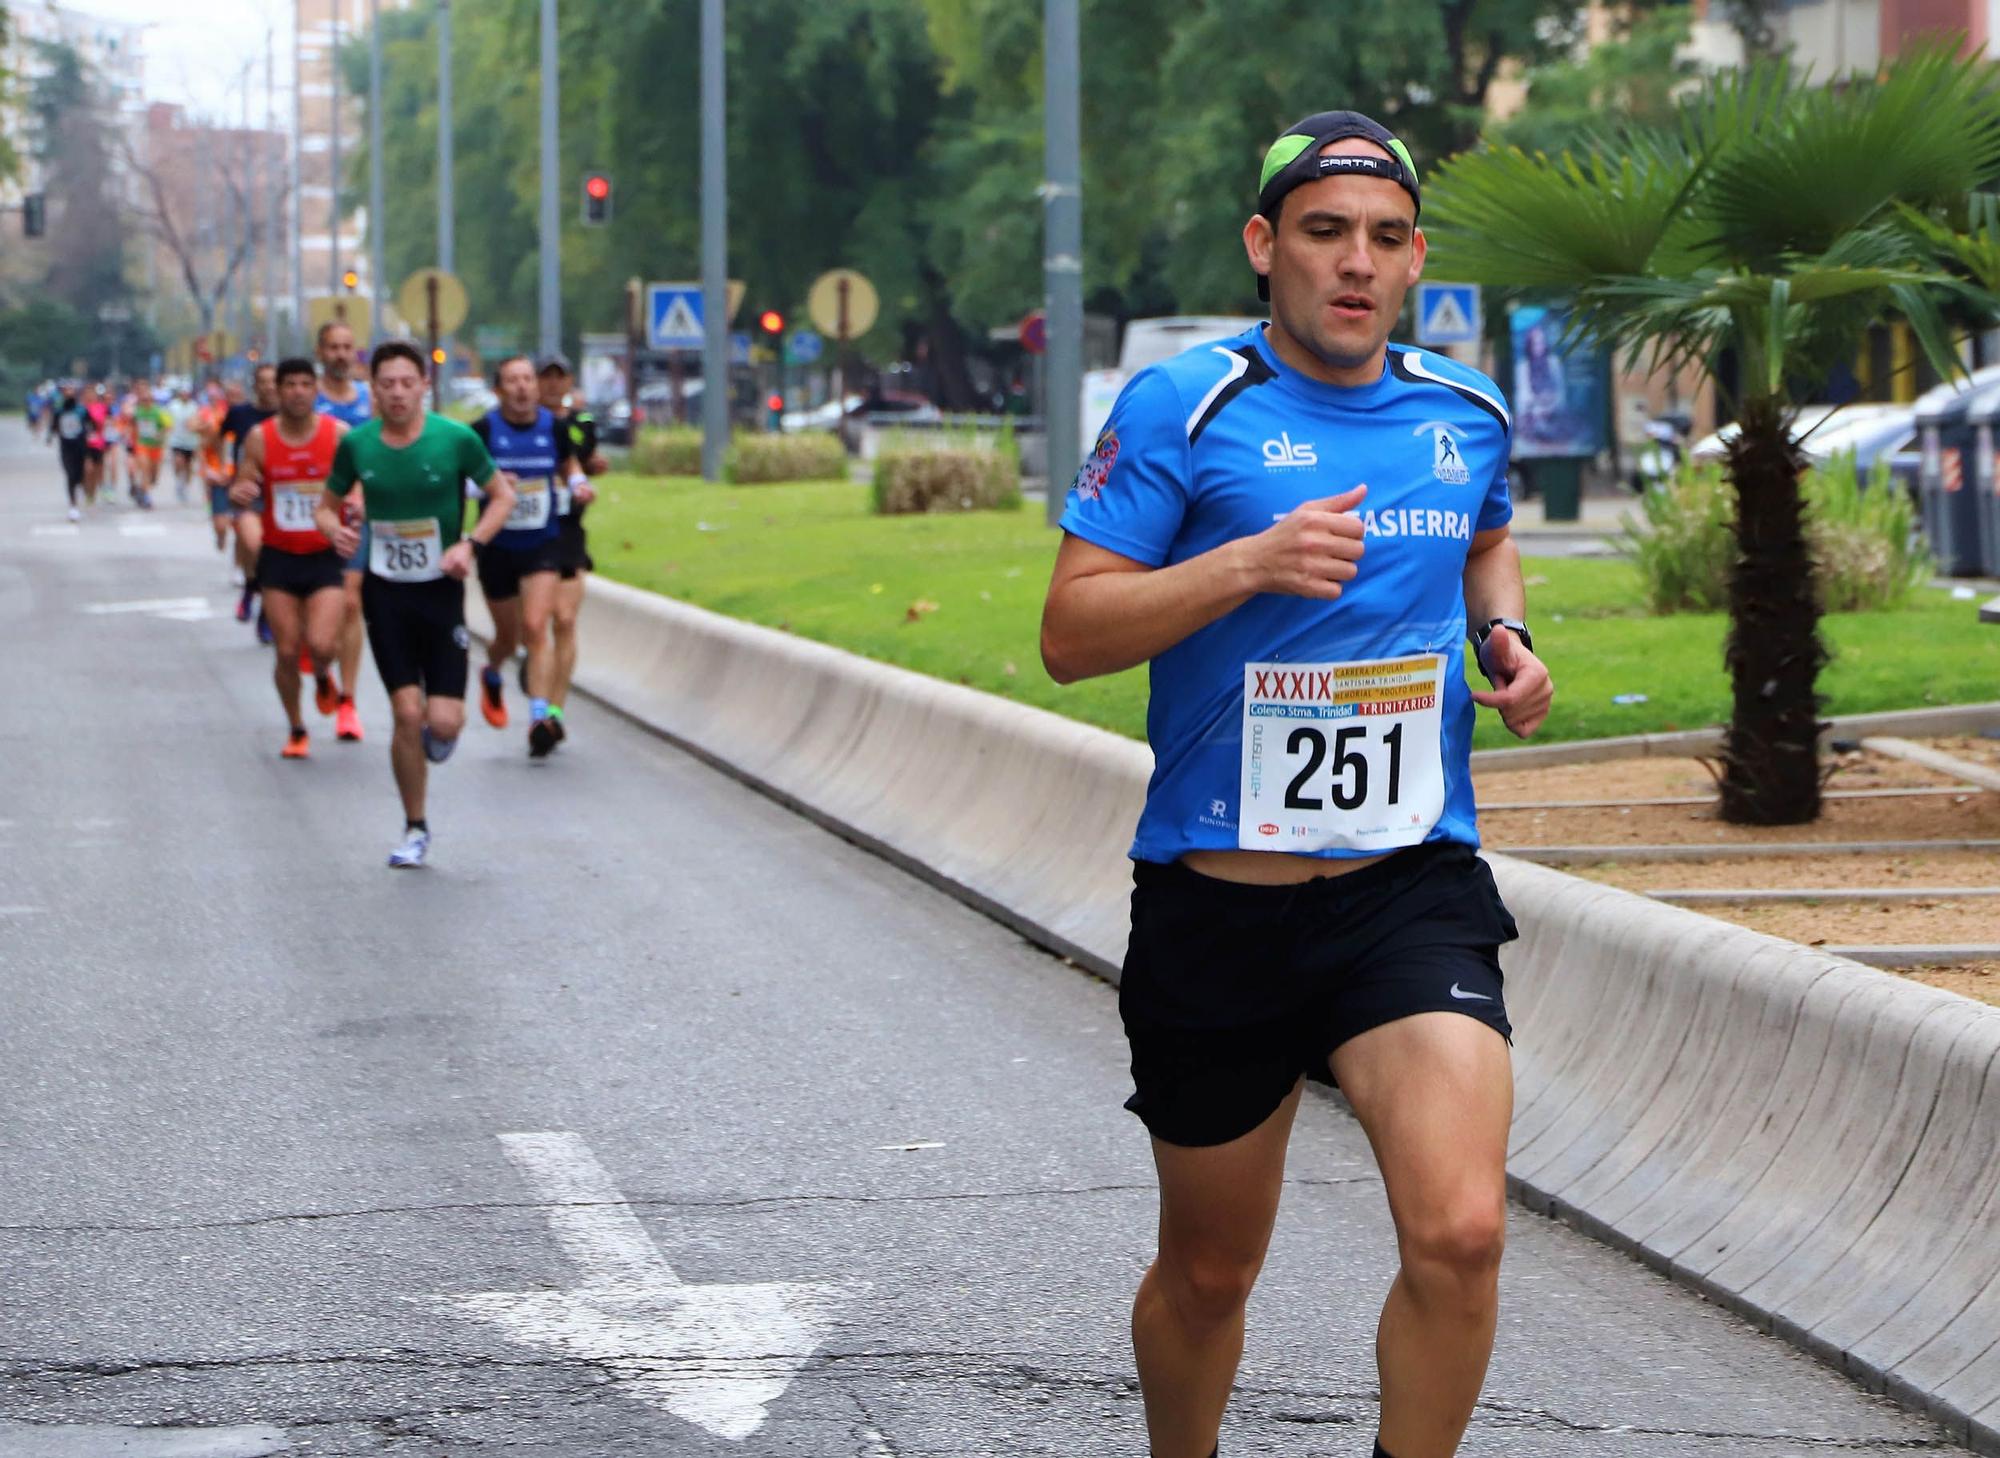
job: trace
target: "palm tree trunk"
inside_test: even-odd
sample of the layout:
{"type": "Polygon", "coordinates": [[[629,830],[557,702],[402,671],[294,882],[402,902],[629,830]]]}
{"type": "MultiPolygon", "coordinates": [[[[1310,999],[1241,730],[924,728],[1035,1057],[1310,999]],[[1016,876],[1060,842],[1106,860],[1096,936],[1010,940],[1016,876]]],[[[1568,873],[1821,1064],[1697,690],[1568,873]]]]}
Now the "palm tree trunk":
{"type": "Polygon", "coordinates": [[[1800,478],[1804,465],[1776,400],[1749,401],[1744,411],[1739,434],[1729,447],[1728,469],[1737,496],[1736,533],[1739,552],[1730,579],[1730,624],[1725,658],[1731,677],[1733,708],[1722,751],[1721,810],[1724,820],[1739,824],[1799,824],[1818,818],[1821,807],[1817,745],[1820,701],[1815,681],[1827,658],[1818,634],[1819,609],[1804,528],[1800,478]]]}

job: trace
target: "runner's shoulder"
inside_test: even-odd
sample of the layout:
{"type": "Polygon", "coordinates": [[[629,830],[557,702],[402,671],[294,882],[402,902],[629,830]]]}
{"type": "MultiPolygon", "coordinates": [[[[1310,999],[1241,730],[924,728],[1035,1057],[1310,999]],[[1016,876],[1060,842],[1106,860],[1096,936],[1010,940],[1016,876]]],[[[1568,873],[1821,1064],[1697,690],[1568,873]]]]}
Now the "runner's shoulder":
{"type": "Polygon", "coordinates": [[[1184,424],[1195,403],[1203,400],[1219,385],[1244,372],[1247,360],[1256,354],[1255,327],[1240,334],[1207,340],[1168,358],[1146,366],[1134,374],[1121,393],[1121,406],[1129,395],[1131,409],[1164,412],[1178,424],[1184,424]]]}
{"type": "Polygon", "coordinates": [[[1497,425],[1504,432],[1511,432],[1511,415],[1500,387],[1486,373],[1441,354],[1407,345],[1391,343],[1388,347],[1388,365],[1391,375],[1408,391],[1433,393],[1446,409],[1460,411],[1471,424],[1483,420],[1497,425]]]}

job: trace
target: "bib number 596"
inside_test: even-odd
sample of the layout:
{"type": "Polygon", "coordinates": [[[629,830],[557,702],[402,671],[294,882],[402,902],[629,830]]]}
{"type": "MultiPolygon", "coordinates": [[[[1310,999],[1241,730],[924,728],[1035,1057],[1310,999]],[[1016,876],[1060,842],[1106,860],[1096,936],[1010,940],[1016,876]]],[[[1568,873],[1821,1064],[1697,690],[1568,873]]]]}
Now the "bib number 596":
{"type": "MultiPolygon", "coordinates": [[[[1368,800],[1370,767],[1364,752],[1370,729],[1366,724],[1338,728],[1333,735],[1331,777],[1328,787],[1333,805],[1342,811],[1355,810],[1368,800]]],[[[1289,756],[1306,755],[1305,762],[1287,786],[1284,803],[1288,809],[1317,810],[1325,808],[1324,798],[1310,792],[1328,756],[1329,746],[1325,731],[1315,726],[1298,726],[1291,731],[1286,746],[1289,756]]],[[[1397,722],[1379,737],[1388,749],[1386,807],[1400,804],[1403,723],[1397,722]]]]}

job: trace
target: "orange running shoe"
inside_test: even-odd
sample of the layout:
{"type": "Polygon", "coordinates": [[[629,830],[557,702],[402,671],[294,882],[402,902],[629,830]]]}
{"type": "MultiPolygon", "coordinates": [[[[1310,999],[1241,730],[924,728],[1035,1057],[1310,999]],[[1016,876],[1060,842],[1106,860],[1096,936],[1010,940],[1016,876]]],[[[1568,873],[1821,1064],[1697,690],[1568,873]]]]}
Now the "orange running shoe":
{"type": "Polygon", "coordinates": [[[363,740],[363,729],[353,702],[351,698],[343,698],[339,704],[335,722],[337,738],[344,741],[357,742],[363,740]]]}
{"type": "Polygon", "coordinates": [[[322,716],[334,715],[341,702],[341,696],[331,673],[317,679],[315,683],[315,707],[322,716]]]}
{"type": "Polygon", "coordinates": [[[303,728],[291,732],[281,752],[281,757],[289,759],[305,759],[310,757],[309,742],[309,735],[303,728]]]}
{"type": "Polygon", "coordinates": [[[299,671],[304,676],[309,677],[313,676],[313,668],[309,649],[302,643],[299,653],[299,671]]]}
{"type": "Polygon", "coordinates": [[[504,729],[510,721],[504,702],[501,676],[496,671],[488,667],[481,671],[481,684],[480,705],[483,716],[489,725],[497,729],[504,729]]]}

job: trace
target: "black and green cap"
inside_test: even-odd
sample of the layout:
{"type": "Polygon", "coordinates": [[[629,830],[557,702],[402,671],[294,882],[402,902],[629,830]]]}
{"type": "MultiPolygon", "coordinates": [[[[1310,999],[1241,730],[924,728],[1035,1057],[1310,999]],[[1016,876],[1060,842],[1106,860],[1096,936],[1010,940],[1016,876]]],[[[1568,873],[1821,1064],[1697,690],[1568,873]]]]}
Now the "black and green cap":
{"type": "MultiPolygon", "coordinates": [[[[1397,183],[1408,192],[1420,216],[1421,198],[1416,165],[1406,146],[1382,125],[1358,111],[1327,111],[1304,118],[1278,137],[1266,152],[1260,174],[1258,212],[1272,218],[1282,198],[1299,185],[1333,175],[1378,176],[1397,183]],[[1323,156],[1319,154],[1329,143],[1359,137],[1382,147],[1390,156],[1345,155],[1323,156]]],[[[1259,298],[1269,300],[1268,279],[1259,274],[1259,298]]]]}

